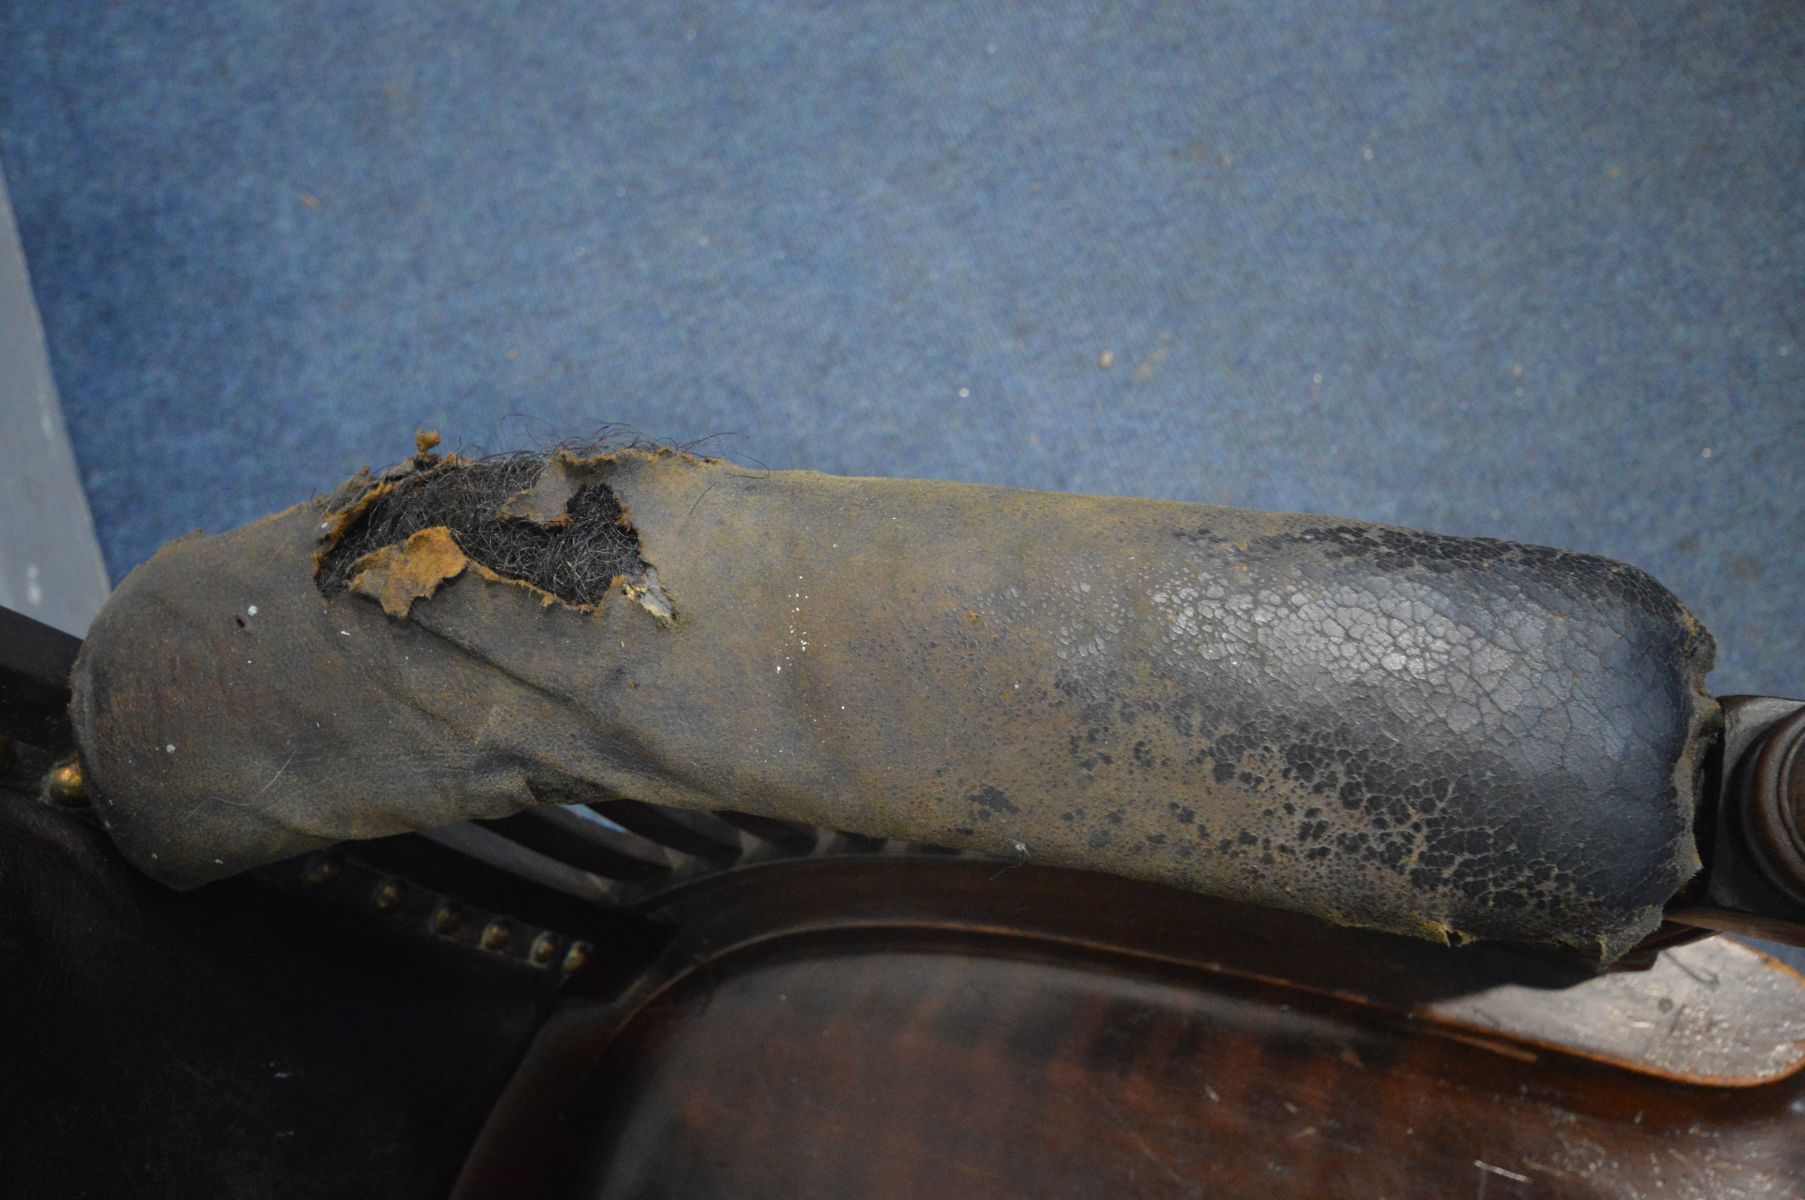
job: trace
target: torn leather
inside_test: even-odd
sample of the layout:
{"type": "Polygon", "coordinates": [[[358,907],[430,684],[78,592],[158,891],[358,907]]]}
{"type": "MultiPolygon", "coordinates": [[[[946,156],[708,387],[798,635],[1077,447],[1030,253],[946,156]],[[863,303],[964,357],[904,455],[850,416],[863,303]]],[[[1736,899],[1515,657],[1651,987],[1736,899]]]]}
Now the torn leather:
{"type": "Polygon", "coordinates": [[[583,485],[610,488],[644,562],[592,605],[575,605],[470,561],[447,530],[422,530],[357,562],[348,588],[329,598],[316,584],[316,563],[371,491],[446,465],[425,450],[407,466],[235,532],[174,543],[124,581],[93,627],[75,672],[73,714],[90,784],[111,835],[134,862],[160,880],[186,887],[323,846],[606,795],[695,809],[733,809],[852,831],[1096,869],[1415,936],[1566,944],[1607,963],[1639,941],[1699,864],[1692,836],[1698,759],[1716,707],[1702,689],[1714,643],[1680,604],[1644,572],[1597,557],[1315,517],[939,483],[756,471],[667,451],[555,457],[537,485],[507,499],[506,519],[555,524],[583,485]]]}

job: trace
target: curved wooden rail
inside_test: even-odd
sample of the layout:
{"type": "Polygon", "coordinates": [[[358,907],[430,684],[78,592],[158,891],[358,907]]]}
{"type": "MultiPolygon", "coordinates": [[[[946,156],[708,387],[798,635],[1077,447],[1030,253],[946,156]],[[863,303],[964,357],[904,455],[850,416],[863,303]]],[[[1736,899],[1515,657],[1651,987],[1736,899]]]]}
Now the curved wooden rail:
{"type": "Polygon", "coordinates": [[[1588,978],[1568,965],[1481,947],[1458,952],[1091,874],[950,858],[868,855],[768,862],[698,877],[643,901],[639,914],[676,930],[662,957],[621,994],[570,1005],[544,1029],[468,1161],[457,1195],[591,1197],[1316,1196],[1778,1196],[1805,1174],[1805,980],[1724,938],[1666,950],[1649,971],[1588,978]]]}

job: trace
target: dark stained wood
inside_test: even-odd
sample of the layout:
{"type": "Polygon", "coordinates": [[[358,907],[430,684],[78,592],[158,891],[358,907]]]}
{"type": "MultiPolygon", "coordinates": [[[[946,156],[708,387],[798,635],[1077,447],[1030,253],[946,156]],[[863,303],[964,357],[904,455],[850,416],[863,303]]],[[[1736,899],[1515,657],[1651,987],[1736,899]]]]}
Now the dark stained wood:
{"type": "Polygon", "coordinates": [[[1720,1197],[1769,1171],[1772,1183],[1805,1172],[1799,1116],[1782,1096],[1697,1096],[1673,1085],[1645,1083],[1627,1090],[1597,1068],[1523,1055],[1523,1059],[1275,1002],[1275,995],[1065,962],[969,956],[950,947],[871,949],[850,945],[767,948],[712,979],[694,974],[643,1014],[597,1064],[595,1107],[580,1109],[591,1139],[557,1195],[634,1197],[1068,1197],[1544,1195],[1654,1195],[1720,1197]]]}
{"type": "MultiPolygon", "coordinates": [[[[457,1196],[802,1198],[1097,1197],[1784,1196],[1805,1177],[1805,1076],[1792,1058],[1739,1078],[1736,1038],[1713,1050],[1714,1031],[1783,1020],[1805,995],[1797,976],[1777,975],[1766,989],[1737,987],[1736,971],[1770,969],[1742,950],[1717,960],[1725,977],[1686,999],[1711,1011],[1676,1029],[1689,1063],[1741,1086],[1704,1086],[1679,1080],[1658,1038],[1611,1043],[1616,1060],[1444,1015],[1492,988],[1573,984],[1572,966],[1488,949],[1455,952],[1100,877],[961,860],[879,860],[774,864],[720,875],[673,893],[647,914],[678,926],[670,953],[621,1000],[571,1008],[549,1023],[468,1163],[457,1196]]],[[[1625,976],[1595,1014],[1564,990],[1574,1041],[1625,1017],[1625,976]]]]}

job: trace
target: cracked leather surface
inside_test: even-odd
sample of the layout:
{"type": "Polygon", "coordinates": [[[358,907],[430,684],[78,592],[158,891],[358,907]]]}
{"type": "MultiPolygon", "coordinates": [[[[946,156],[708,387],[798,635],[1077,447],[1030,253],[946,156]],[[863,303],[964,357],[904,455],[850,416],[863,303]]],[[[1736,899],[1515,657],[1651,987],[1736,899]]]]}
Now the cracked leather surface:
{"type": "Polygon", "coordinates": [[[1699,865],[1692,838],[1697,762],[1716,707],[1702,689],[1713,643],[1681,605],[1646,573],[1598,557],[1323,518],[947,484],[754,471],[673,453],[623,452],[583,464],[618,495],[672,615],[655,616],[627,583],[588,612],[469,570],[446,578],[399,617],[355,589],[327,600],[311,578],[327,502],[304,505],[239,531],[175,543],[125,580],[95,625],[76,669],[74,716],[92,787],[112,835],[139,867],[182,887],[331,843],[608,795],[695,808],[730,808],[865,833],[1108,871],[1421,937],[1563,944],[1606,963],[1634,945],[1699,865]]]}

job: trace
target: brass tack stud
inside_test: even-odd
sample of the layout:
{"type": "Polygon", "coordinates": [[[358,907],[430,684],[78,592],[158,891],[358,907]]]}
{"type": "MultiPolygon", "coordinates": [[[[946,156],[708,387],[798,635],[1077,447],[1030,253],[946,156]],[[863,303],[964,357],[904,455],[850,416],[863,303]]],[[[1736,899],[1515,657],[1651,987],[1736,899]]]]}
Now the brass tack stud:
{"type": "Polygon", "coordinates": [[[481,936],[480,943],[483,949],[498,952],[505,948],[511,937],[511,930],[505,921],[498,920],[490,922],[485,928],[481,936]]]}
{"type": "Polygon", "coordinates": [[[342,872],[339,864],[329,859],[321,858],[310,863],[304,875],[304,880],[309,887],[324,888],[336,881],[342,872]]]}
{"type": "Polygon", "coordinates": [[[566,974],[572,974],[582,969],[588,962],[590,949],[589,944],[582,942],[576,942],[571,945],[564,958],[562,968],[566,974]]]}
{"type": "Polygon", "coordinates": [[[549,964],[555,956],[558,949],[558,940],[554,935],[547,933],[542,933],[535,939],[530,952],[531,960],[536,964],[542,965],[549,964]]]}
{"type": "Polygon", "coordinates": [[[78,761],[71,759],[60,763],[49,772],[46,778],[46,795],[51,802],[60,806],[76,807],[85,804],[87,797],[85,776],[78,761]]]}
{"type": "Polygon", "coordinates": [[[381,912],[392,912],[399,908],[404,898],[404,889],[397,880],[385,880],[375,890],[372,897],[373,904],[381,912]]]}
{"type": "Polygon", "coordinates": [[[448,935],[456,931],[462,924],[462,917],[455,907],[449,904],[440,906],[433,914],[430,923],[432,932],[442,935],[448,935]]]}

